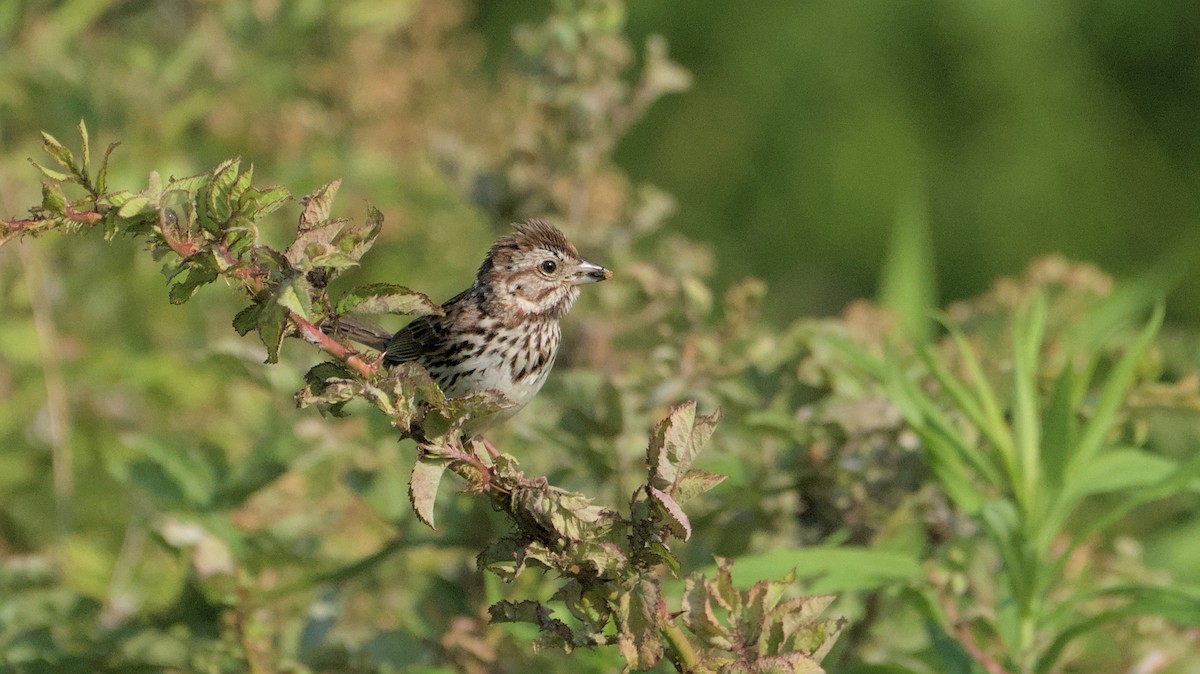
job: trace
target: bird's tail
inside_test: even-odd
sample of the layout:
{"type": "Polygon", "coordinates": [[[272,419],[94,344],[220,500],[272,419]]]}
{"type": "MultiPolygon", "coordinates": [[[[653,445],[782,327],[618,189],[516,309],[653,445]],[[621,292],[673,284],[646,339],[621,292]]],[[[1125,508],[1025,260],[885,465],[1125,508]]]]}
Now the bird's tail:
{"type": "Polygon", "coordinates": [[[335,322],[323,325],[322,330],[327,334],[346,338],[363,345],[383,352],[394,334],[381,327],[365,321],[351,317],[341,316],[335,322]]]}

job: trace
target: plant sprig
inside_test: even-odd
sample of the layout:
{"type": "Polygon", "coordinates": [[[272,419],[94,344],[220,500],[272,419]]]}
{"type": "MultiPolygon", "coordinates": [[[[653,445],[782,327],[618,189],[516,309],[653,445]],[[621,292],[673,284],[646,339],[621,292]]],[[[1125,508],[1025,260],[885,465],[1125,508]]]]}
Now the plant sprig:
{"type": "Polygon", "coordinates": [[[81,121],[82,161],[47,133],[42,147],[65,172],[35,164],[46,179],[43,202],[25,220],[4,221],[0,242],[53,230],[77,233],[100,225],[108,236],[142,236],[163,265],[171,303],[184,304],[201,288],[223,278],[251,301],[231,323],[241,336],[255,331],[266,348],[266,363],[277,363],[284,338],[301,338],[331,357],[308,370],[297,403],[340,416],[349,402],[360,398],[381,412],[402,437],[414,438],[419,446],[408,493],[418,519],[433,527],[436,493],[446,471],[460,476],[467,490],[485,494],[510,522],[512,531],[479,554],[479,567],[510,581],[532,566],[551,571],[565,581],[553,598],[570,616],[560,619],[549,606],[533,601],[501,601],[490,608],[492,622],[525,622],[538,626],[541,645],[567,649],[616,644],[629,668],[648,669],[667,656],[680,672],[816,671],[844,623],[817,618],[827,599],[779,600],[790,581],[757,584],[743,595],[734,592],[728,562],[721,562],[716,580],[691,579],[679,612],[671,613],[662,594],[662,572],[679,573],[681,564],[671,549],[672,540],[688,540],[694,530],[681,505],[718,485],[725,478],[692,466],[720,420],[720,411],[700,416],[694,401],[672,407],[650,434],[646,455],[646,478],[631,497],[627,516],[521,472],[514,457],[503,453],[489,461],[477,442],[464,443],[461,432],[468,418],[497,411],[510,403],[497,393],[486,392],[458,399],[447,398],[419,364],[382,368],[377,357],[362,352],[326,329],[344,312],[419,315],[442,311],[426,296],[398,285],[370,284],[330,297],[329,282],[345,269],[358,265],[382,228],[383,215],[373,206],[362,224],[331,216],[340,180],[329,183],[303,198],[295,239],[282,251],[260,241],[259,222],[294,199],[284,187],[253,188],[253,169],[232,158],[206,174],[165,180],[151,172],[145,190],[107,192],[106,175],[111,145],[94,180],[90,176],[90,149],[86,127],[81,121]],[[84,195],[68,202],[62,186],[75,185],[84,195]]]}

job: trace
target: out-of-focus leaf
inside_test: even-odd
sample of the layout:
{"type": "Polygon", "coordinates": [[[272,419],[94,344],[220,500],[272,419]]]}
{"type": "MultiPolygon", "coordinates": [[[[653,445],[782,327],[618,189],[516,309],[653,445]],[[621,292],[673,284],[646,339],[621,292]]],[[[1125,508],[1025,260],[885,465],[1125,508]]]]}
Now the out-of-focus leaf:
{"type": "Polygon", "coordinates": [[[664,647],[659,631],[664,609],[659,587],[655,577],[640,574],[633,577],[621,591],[617,606],[618,647],[629,668],[641,670],[652,668],[662,659],[664,647]]]}
{"type": "Polygon", "coordinates": [[[447,467],[445,460],[420,456],[414,466],[409,487],[409,499],[415,513],[419,520],[431,528],[435,528],[434,519],[434,508],[438,487],[447,467]]]}

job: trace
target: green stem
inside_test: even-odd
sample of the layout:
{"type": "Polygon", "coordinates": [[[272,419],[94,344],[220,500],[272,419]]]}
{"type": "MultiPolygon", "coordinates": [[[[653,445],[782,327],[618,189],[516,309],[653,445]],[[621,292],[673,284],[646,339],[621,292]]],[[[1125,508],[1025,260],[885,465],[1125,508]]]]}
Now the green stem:
{"type": "Polygon", "coordinates": [[[669,648],[672,662],[678,671],[685,674],[695,671],[700,663],[699,657],[691,643],[673,619],[663,616],[660,632],[669,648]]]}

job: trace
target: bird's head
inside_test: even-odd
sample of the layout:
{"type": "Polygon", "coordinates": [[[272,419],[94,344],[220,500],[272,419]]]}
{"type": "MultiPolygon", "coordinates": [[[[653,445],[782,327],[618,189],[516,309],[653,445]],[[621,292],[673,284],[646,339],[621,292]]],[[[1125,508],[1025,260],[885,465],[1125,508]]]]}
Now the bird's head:
{"type": "Polygon", "coordinates": [[[534,219],[516,226],[513,233],[500,237],[491,248],[477,275],[476,283],[489,291],[490,299],[509,315],[560,318],[569,310],[577,298],[580,285],[609,279],[613,275],[610,271],[581,257],[574,245],[570,243],[559,229],[542,220],[534,219]]]}

